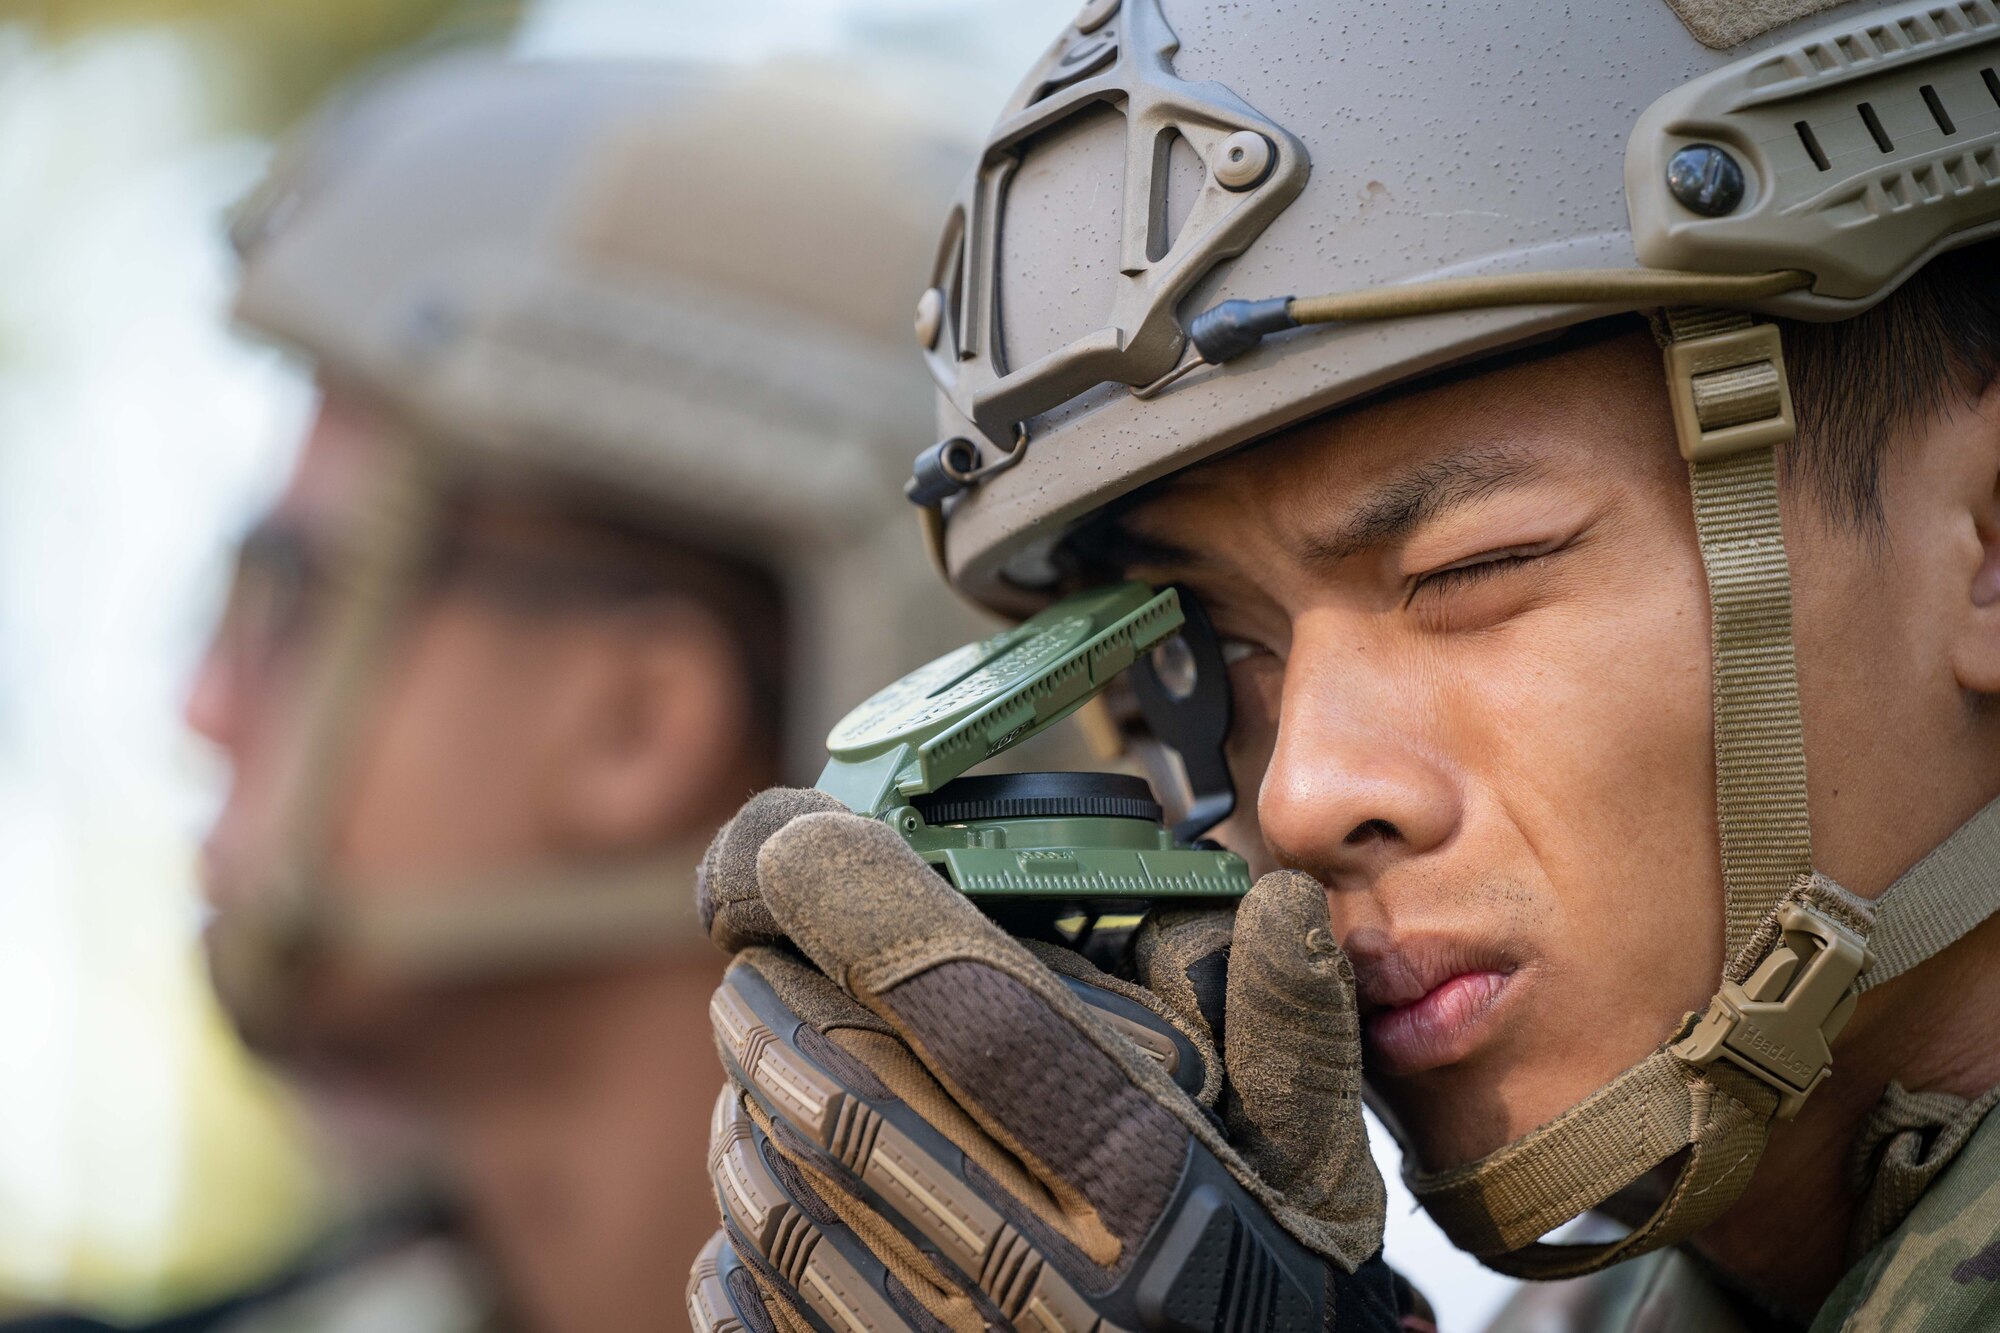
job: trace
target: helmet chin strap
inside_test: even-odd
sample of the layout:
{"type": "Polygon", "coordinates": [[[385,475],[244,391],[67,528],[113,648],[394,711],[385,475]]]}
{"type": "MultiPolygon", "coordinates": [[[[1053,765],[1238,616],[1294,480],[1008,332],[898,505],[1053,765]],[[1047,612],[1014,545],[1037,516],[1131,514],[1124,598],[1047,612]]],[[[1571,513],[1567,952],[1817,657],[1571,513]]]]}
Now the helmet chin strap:
{"type": "Polygon", "coordinates": [[[307,963],[317,946],[325,910],[322,869],[330,863],[338,795],[353,758],[360,721],[399,620],[415,594],[422,568],[434,544],[443,500],[443,460],[420,439],[399,432],[383,441],[380,475],[365,489],[354,517],[354,532],[331,569],[331,596],[322,640],[311,657],[277,786],[272,840],[264,848],[274,868],[253,901],[221,911],[205,932],[210,972],[219,999],[246,1042],[259,1050],[279,1049],[298,1018],[307,963]]]}
{"type": "Polygon", "coordinates": [[[1740,311],[1688,308],[1665,311],[1661,324],[1677,434],[1687,462],[1711,607],[1717,796],[1726,909],[1725,967],[1720,987],[1705,1013],[1687,1015],[1670,1039],[1587,1101],[1483,1159],[1438,1173],[1405,1167],[1411,1190],[1455,1243],[1503,1273],[1542,1280],[1582,1275],[1687,1238],[1724,1214],[1748,1187],[1774,1119],[1792,1117],[1831,1070],[1831,1047],[1862,991],[1931,957],[2000,908],[2000,800],[1989,806],[1872,902],[1813,872],[1791,611],[1774,450],[1795,436],[1778,330],[1740,311]],[[1662,1203],[1624,1238],[1603,1244],[1548,1244],[1541,1237],[1669,1164],[1674,1172],[1662,1203]]]}
{"type": "Polygon", "coordinates": [[[266,1051],[284,1050],[312,976],[322,968],[351,966],[395,986],[457,987],[518,981],[614,966],[683,948],[710,949],[695,919],[691,890],[700,850],[690,846],[594,868],[566,864],[463,882],[397,885],[392,892],[361,897],[324,885],[314,888],[303,915],[282,907],[243,907],[222,912],[210,926],[211,972],[224,1008],[252,1044],[266,1051]]]}

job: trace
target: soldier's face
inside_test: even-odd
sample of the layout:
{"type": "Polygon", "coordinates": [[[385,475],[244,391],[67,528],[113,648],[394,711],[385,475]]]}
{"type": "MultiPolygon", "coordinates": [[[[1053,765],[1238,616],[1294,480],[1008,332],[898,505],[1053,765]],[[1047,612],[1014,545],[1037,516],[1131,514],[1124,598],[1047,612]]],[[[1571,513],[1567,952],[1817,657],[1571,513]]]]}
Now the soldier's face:
{"type": "MultiPolygon", "coordinates": [[[[359,885],[384,880],[454,880],[540,853],[545,834],[535,798],[535,746],[544,741],[546,687],[555,649],[541,626],[493,615],[461,598],[428,597],[380,668],[370,706],[357,710],[348,800],[333,821],[341,875],[359,885]]],[[[189,705],[190,724],[221,748],[232,770],[229,793],[204,845],[205,876],[210,896],[224,907],[262,891],[289,830],[277,827],[285,787],[297,769],[306,681],[318,660],[328,607],[328,572],[357,534],[357,522],[388,462],[380,422],[361,405],[335,393],[324,404],[284,495],[246,545],[234,600],[198,675],[189,705]]]]}
{"type": "MultiPolygon", "coordinates": [[[[345,751],[324,805],[310,816],[324,825],[325,859],[311,868],[318,892],[357,906],[384,899],[476,897],[557,866],[642,855],[688,835],[739,758],[748,704],[734,656],[719,626],[670,592],[623,598],[605,592],[606,568],[637,557],[528,497],[488,499],[453,512],[448,541],[457,558],[421,582],[355,706],[337,728],[345,751]]],[[[230,606],[201,667],[187,708],[192,727],[219,746],[231,768],[229,793],[204,845],[205,890],[218,909],[252,905],[274,885],[302,830],[288,826],[288,786],[311,760],[301,724],[315,673],[328,656],[332,577],[399,445],[366,406],[332,391],[328,396],[284,495],[245,545],[230,606]]],[[[368,959],[315,969],[308,1026],[293,1034],[353,1051],[401,1038],[418,991],[443,1005],[418,976],[372,974],[368,959]]]]}
{"type": "MultiPolygon", "coordinates": [[[[1246,802],[1222,835],[1264,870],[1280,864],[1307,870],[1327,884],[1334,926],[1357,965],[1370,1079],[1433,1169],[1480,1157],[1570,1107],[1645,1055],[1712,994],[1720,970],[1722,896],[1714,803],[1707,601],[1683,466],[1674,445],[1656,349],[1637,333],[1364,407],[1184,474],[1125,518],[1133,574],[1190,584],[1208,609],[1233,661],[1233,761],[1246,802]]],[[[1858,715],[1895,672],[1854,608],[1866,545],[1791,513],[1808,703],[1858,715]],[[1831,622],[1844,643],[1821,643],[1831,622]]],[[[1815,777],[1868,790],[1892,785],[1906,756],[1881,748],[1855,773],[1841,746],[1809,734],[1815,777]]],[[[1880,819],[1861,800],[1820,862],[1835,871],[1898,855],[1866,846],[1880,819]]]]}

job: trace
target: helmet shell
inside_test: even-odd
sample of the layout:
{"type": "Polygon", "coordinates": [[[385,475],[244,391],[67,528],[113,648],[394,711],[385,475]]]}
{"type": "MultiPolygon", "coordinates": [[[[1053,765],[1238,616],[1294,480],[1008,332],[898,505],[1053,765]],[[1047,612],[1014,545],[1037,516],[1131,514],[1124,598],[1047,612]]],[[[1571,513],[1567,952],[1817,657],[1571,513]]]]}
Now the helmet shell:
{"type": "MultiPolygon", "coordinates": [[[[1221,367],[1201,367],[1154,393],[1153,382],[1186,362],[1182,325],[1214,304],[1500,274],[1677,267],[1727,273],[1809,266],[1815,256],[1868,250],[1880,230],[1901,227],[1888,273],[1843,286],[1772,299],[1763,309],[1821,319],[1858,313],[1931,253],[1987,192],[1968,184],[1956,203],[1923,209],[1873,208],[1868,190],[1797,208],[1773,186],[1815,179],[1784,105],[1732,143],[1752,181],[1738,219],[1679,214],[1652,157],[1711,122],[1725,135],[1766,92],[1812,99],[1832,147],[1853,146],[1855,168],[1885,162],[1853,112],[1859,79],[1891,76],[1946,48],[1974,59],[1991,56],[1992,5],[1828,5],[1815,0],[1743,8],[1694,0],[1613,0],[1576,8],[1503,0],[1415,7],[1286,0],[1092,0],[1018,89],[951,210],[933,279],[949,317],[925,358],[939,387],[940,432],[978,442],[989,464],[1025,437],[1021,459],[946,501],[943,547],[951,579],[978,601],[1016,612],[1038,603],[1055,577],[1051,550],[1075,521],[1143,484],[1370,393],[1636,304],[1518,306],[1289,331],[1221,367]],[[1276,163],[1247,186],[1227,176],[1246,132],[1262,136],[1276,163]],[[1628,168],[1643,186],[1628,206],[1628,168]]],[[[1899,150],[1932,154],[1937,179],[1954,179],[1954,145],[1932,130],[1913,75],[1893,108],[1910,123],[1899,150]]],[[[2000,109],[1968,91],[1955,130],[1971,148],[2000,109]]]]}

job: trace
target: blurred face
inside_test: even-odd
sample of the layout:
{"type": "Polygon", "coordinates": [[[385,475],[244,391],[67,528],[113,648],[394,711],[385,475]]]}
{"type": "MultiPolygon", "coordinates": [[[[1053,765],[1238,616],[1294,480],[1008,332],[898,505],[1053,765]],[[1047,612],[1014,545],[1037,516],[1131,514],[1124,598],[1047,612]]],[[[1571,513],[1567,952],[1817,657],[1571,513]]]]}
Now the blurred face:
{"type": "MultiPolygon", "coordinates": [[[[314,877],[317,890],[351,903],[456,895],[476,898],[494,878],[574,859],[629,856],[681,837],[698,797],[740,743],[744,702],[730,650],[716,627],[678,600],[608,598],[591,575],[615,560],[589,533],[524,503],[480,502],[448,521],[447,560],[424,578],[345,733],[349,756],[325,820],[330,862],[314,877]]],[[[396,447],[365,404],[330,392],[283,497],[245,543],[229,608],[199,672],[188,708],[191,726],[221,749],[231,765],[230,791],[203,847],[207,894],[219,909],[256,906],[298,830],[285,826],[288,787],[305,759],[299,722],[312,674],[325,655],[330,579],[396,447]]],[[[406,1013],[396,979],[329,967],[314,989],[315,1023],[328,1034],[390,1029],[406,1013]]]]}
{"type": "MultiPolygon", "coordinates": [[[[245,542],[231,605],[198,674],[188,709],[191,726],[221,749],[230,763],[231,788],[203,847],[207,890],[218,906],[234,905],[259,894],[279,852],[282,795],[299,760],[299,709],[325,626],[330,568],[339,560],[386,462],[376,420],[360,405],[336,396],[325,403],[282,498],[245,542]]],[[[386,708],[361,761],[366,776],[354,786],[352,810],[338,823],[339,860],[357,881],[386,869],[420,874],[477,871],[484,863],[534,851],[537,841],[528,757],[477,720],[510,715],[532,721],[543,654],[531,626],[488,614],[463,598],[424,598],[409,636],[384,669],[386,708]],[[523,671],[501,670],[512,659],[523,671]]]]}
{"type": "Polygon", "coordinates": [[[1240,789],[1258,797],[1223,833],[1265,869],[1281,864],[1309,871],[1327,884],[1334,925],[1357,967],[1371,1080],[1432,1168],[1474,1159],[1552,1117],[1643,1056],[1710,995],[1720,968],[1721,894],[1713,803],[1705,585],[1653,347],[1638,335],[1360,409],[1183,475],[1124,520],[1135,574],[1191,585],[1224,637],[1237,709],[1231,749],[1240,789]]]}

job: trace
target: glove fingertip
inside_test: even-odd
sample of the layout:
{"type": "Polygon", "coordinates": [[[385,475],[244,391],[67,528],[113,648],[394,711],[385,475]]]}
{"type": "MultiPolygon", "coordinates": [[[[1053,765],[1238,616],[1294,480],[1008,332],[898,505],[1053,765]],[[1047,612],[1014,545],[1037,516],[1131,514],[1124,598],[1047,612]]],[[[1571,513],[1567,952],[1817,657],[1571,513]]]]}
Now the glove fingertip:
{"type": "Polygon", "coordinates": [[[722,825],[710,841],[695,871],[694,891],[697,916],[703,932],[714,939],[717,908],[715,889],[721,851],[729,837],[736,820],[733,816],[729,821],[722,825]]]}
{"type": "Polygon", "coordinates": [[[1252,961],[1252,966],[1232,968],[1232,1006],[1238,982],[1284,993],[1296,993],[1302,1001],[1323,1003],[1346,995],[1349,1007],[1356,978],[1351,963],[1332,932],[1325,888],[1310,876],[1294,871],[1277,871],[1261,877],[1239,907],[1234,928],[1233,955],[1252,961]]]}
{"type": "Polygon", "coordinates": [[[1325,889],[1311,877],[1292,870],[1262,876],[1239,906],[1230,963],[1224,1061],[1233,1081],[1225,1113],[1235,1143],[1261,1175],[1285,1195],[1295,1233],[1316,1235],[1320,1248],[1355,1262],[1379,1249],[1385,1192],[1367,1144],[1361,1109],[1361,1036],[1353,967],[1333,935],[1325,889]]]}
{"type": "Polygon", "coordinates": [[[764,843],[756,865],[764,897],[777,924],[835,977],[843,963],[871,956],[899,940],[935,932],[942,922],[960,917],[969,930],[991,929],[970,903],[918,857],[891,827],[845,811],[807,814],[791,822],[764,843]]]}
{"type": "Polygon", "coordinates": [[[710,940],[730,951],[783,938],[783,933],[764,902],[757,867],[758,854],[765,843],[794,820],[810,814],[845,809],[835,798],[813,789],[770,788],[752,797],[712,840],[697,872],[695,889],[697,909],[710,940]]]}

